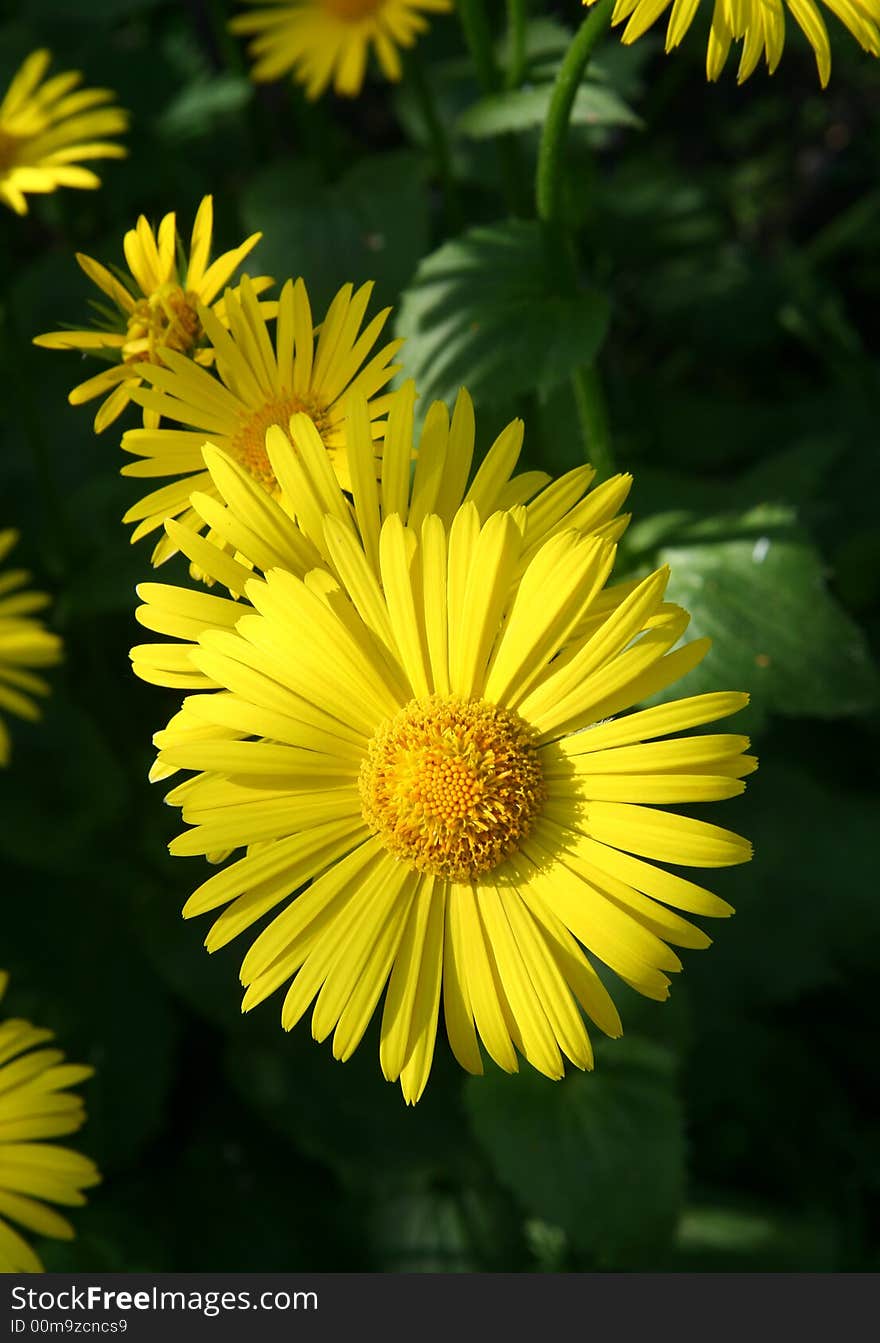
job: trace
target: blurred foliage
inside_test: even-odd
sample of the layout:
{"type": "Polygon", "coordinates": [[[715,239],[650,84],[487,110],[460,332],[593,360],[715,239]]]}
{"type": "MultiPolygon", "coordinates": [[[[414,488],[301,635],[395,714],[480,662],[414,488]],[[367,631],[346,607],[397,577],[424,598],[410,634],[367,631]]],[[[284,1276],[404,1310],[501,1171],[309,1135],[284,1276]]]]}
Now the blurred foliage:
{"type": "MultiPolygon", "coordinates": [[[[105,165],[103,190],[34,198],[29,218],[0,217],[0,372],[6,392],[0,451],[0,523],[22,529],[21,557],[55,595],[54,619],[68,650],[42,725],[15,724],[13,767],[0,775],[0,960],[12,973],[9,1008],[55,1028],[69,1054],[96,1064],[83,1143],[106,1177],[77,1218],[78,1240],[42,1248],[51,1269],[290,1270],[877,1269],[879,1169],[875,1093],[877,690],[880,578],[877,312],[880,299],[880,88],[875,64],[841,41],[828,93],[819,92],[807,45],[791,32],[779,74],[706,86],[698,37],[667,58],[653,36],[628,49],[607,41],[578,97],[565,192],[565,212],[578,238],[580,291],[572,291],[528,217],[539,121],[579,6],[559,4],[529,27],[523,88],[486,98],[476,86],[454,18],[438,19],[416,54],[450,139],[457,200],[444,199],[441,165],[416,82],[369,84],[358,102],[308,105],[291,84],[252,89],[220,0],[35,0],[0,20],[0,78],[38,44],[119,94],[132,113],[129,159],[105,165]],[[762,768],[722,820],[755,839],[756,860],[711,882],[737,909],[661,1006],[616,985],[627,1036],[597,1048],[597,1071],[553,1084],[534,1074],[464,1078],[441,1043],[427,1095],[413,1112],[380,1077],[374,1030],[344,1067],[310,1039],[307,1023],[285,1037],[273,1002],[242,1019],[234,945],[209,959],[178,911],[198,879],[197,864],[167,858],[172,819],[146,780],[150,737],[175,700],[131,678],[133,585],[147,574],[147,550],[130,547],[119,521],[137,486],[118,477],[118,435],[93,436],[90,411],[67,405],[67,389],[84,375],[77,357],[33,349],[32,335],[84,319],[91,287],[72,260],[75,249],[114,263],[135,216],[176,209],[184,232],[207,191],[215,194],[218,248],[262,229],[254,271],[305,276],[317,311],[343,281],[376,280],[373,306],[392,304],[424,397],[452,395],[464,379],[476,398],[481,449],[513,414],[526,416],[526,463],[559,473],[585,459],[569,375],[598,350],[618,463],[636,475],[621,573],[670,560],[674,592],[715,646],[686,688],[747,687],[762,768]]],[[[506,60],[502,5],[491,7],[500,61],[506,60]]]]}

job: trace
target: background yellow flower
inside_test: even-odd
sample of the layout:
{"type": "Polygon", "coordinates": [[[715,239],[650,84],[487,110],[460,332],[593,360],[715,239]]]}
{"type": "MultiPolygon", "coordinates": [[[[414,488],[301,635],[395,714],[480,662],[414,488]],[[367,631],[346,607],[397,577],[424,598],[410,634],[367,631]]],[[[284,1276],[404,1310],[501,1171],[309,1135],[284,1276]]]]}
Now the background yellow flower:
{"type": "MultiPolygon", "coordinates": [[[[740,84],[752,74],[763,55],[771,75],[777,69],[784,47],[786,9],[805,35],[814,51],[821,85],[827,86],[831,69],[831,49],[827,29],[817,0],[714,0],[707,52],[706,68],[708,80],[717,80],[725,64],[732,43],[742,41],[742,48],[737,78],[740,84]]],[[[629,0],[617,0],[612,15],[612,25],[628,21],[621,38],[624,44],[634,43],[672,7],[666,34],[666,52],[678,46],[691,26],[700,6],[700,0],[629,0]]],[[[880,0],[822,0],[823,4],[840,20],[864,50],[875,56],[880,55],[880,0]]],[[[597,0],[583,0],[588,6],[597,0]]]]}
{"type": "MultiPolygon", "coordinates": [[[[76,1207],[86,1203],[82,1191],[101,1182],[94,1162],[69,1149],[43,1140],[71,1134],[81,1127],[86,1117],[82,1099],[69,1090],[94,1074],[91,1067],[66,1063],[64,1054],[59,1049],[45,1047],[54,1035],[22,1019],[10,1018],[0,1022],[0,1273],[42,1272],[43,1265],[36,1253],[11,1222],[39,1236],[71,1240],[75,1231],[68,1220],[46,1204],[76,1207]]],[[[0,1000],[5,993],[9,975],[0,971],[0,1000]]]]}
{"type": "Polygon", "coordinates": [[[51,59],[49,51],[41,49],[29,54],[12,81],[0,105],[0,199],[19,215],[27,214],[27,194],[52,192],[59,187],[99,188],[101,178],[81,164],[82,160],[125,157],[125,147],[104,138],[127,130],[128,114],[114,104],[115,94],[107,89],[79,88],[83,76],[77,71],[64,72],[44,81],[51,59]]]}
{"type": "MultiPolygon", "coordinates": [[[[374,51],[384,76],[391,81],[399,81],[402,71],[399,49],[411,47],[428,26],[424,14],[451,11],[453,0],[301,0],[293,5],[287,0],[270,0],[270,5],[236,17],[229,23],[232,32],[250,36],[249,51],[254,61],[251,74],[256,81],[273,81],[289,73],[304,86],[308,99],[318,98],[331,83],[336,94],[353,97],[361,92],[370,50],[374,51]]],[[[265,6],[265,0],[253,0],[257,4],[265,6]]]]}
{"type": "MultiPolygon", "coordinates": [[[[181,247],[173,211],[165,215],[155,232],[143,214],[125,236],[123,246],[130,274],[122,278],[89,256],[77,254],[78,265],[112,303],[104,308],[104,321],[89,329],[51,332],[35,337],[33,343],[44,348],[78,351],[109,359],[110,366],[72,389],[69,395],[70,404],[79,405],[104,395],[93,423],[97,434],[112,424],[130,403],[133,391],[141,384],[146,364],[164,364],[164,352],[170,350],[203,364],[211,364],[215,353],[207,342],[198,307],[209,306],[221,324],[225,323],[225,298],[216,298],[263,235],[255,232],[240,245],[210,261],[213,224],[213,198],[209,195],[202,200],[194,220],[188,255],[181,247]]],[[[257,277],[250,283],[258,294],[273,284],[269,277],[257,277]]],[[[159,418],[147,410],[143,423],[155,427],[159,418]]]]}
{"type": "MultiPolygon", "coordinates": [[[[287,432],[292,414],[305,413],[318,432],[325,453],[342,484],[349,484],[345,424],[346,399],[358,393],[368,399],[372,438],[382,440],[389,397],[382,394],[398,368],[392,362],[402,342],[393,340],[373,353],[390,312],[382,309],[362,330],[373,287],[345,285],[337,292],[321,322],[315,326],[305,282],[288,280],[281,291],[273,340],[252,283],[245,275],[237,293],[226,292],[227,330],[213,312],[201,307],[198,314],[208,337],[217,377],[171,350],[164,352],[164,367],[144,367],[144,377],[152,386],[135,392],[134,400],[176,426],[130,430],[123,436],[122,447],[142,459],[122,467],[123,475],[151,478],[166,476],[178,479],[147,495],[125,513],[124,521],[136,523],[131,542],[162,528],[167,518],[197,519],[189,498],[194,491],[214,491],[201,451],[206,439],[228,452],[268,494],[279,488],[266,449],[266,434],[273,426],[287,432]]],[[[159,565],[178,549],[168,534],[154,547],[153,562],[159,565]]]]}
{"type": "MultiPolygon", "coordinates": [[[[30,720],[39,719],[40,711],[34,697],[49,694],[49,684],[32,669],[52,666],[61,659],[62,645],[59,636],[46,629],[34,613],[46,609],[52,599],[46,594],[28,589],[30,574],[24,569],[0,571],[0,709],[30,720]]],[[[0,530],[0,565],[18,540],[18,533],[12,529],[0,530]]],[[[0,715],[0,766],[8,764],[10,749],[8,731],[0,715]]]]}

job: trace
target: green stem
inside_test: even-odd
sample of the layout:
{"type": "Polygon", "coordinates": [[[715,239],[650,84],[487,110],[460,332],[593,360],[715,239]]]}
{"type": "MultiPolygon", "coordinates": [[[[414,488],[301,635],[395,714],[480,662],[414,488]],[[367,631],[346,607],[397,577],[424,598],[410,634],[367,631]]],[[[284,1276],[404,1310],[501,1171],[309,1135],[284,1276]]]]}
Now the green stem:
{"type": "MultiPolygon", "coordinates": [[[[504,82],[496,56],[485,7],[484,0],[457,0],[456,6],[466,43],[475,67],[478,81],[485,95],[500,91],[504,82]]],[[[508,207],[515,216],[525,213],[525,203],[522,192],[523,174],[519,145],[513,135],[502,135],[496,141],[500,169],[508,207]]]]}
{"type": "Polygon", "coordinates": [[[501,84],[500,71],[496,61],[493,43],[483,0],[457,0],[456,6],[465,40],[475,66],[478,80],[484,92],[490,93],[498,90],[501,84]]]}
{"type": "Polygon", "coordinates": [[[417,44],[409,53],[406,67],[410,85],[420,109],[430,141],[437,172],[442,187],[447,227],[450,232],[459,232],[465,222],[454,174],[450,144],[430,83],[427,77],[417,44]]]}
{"type": "Polygon", "coordinates": [[[615,472],[615,463],[605,398],[598,372],[594,363],[576,370],[571,376],[571,384],[576,406],[581,433],[589,461],[596,471],[596,482],[602,482],[615,472]]]}
{"type": "MultiPolygon", "coordinates": [[[[545,229],[550,252],[566,288],[576,289],[578,282],[577,257],[572,237],[565,223],[563,205],[564,161],[571,113],[575,98],[595,46],[609,26],[615,0],[599,0],[585,19],[572,41],[558,72],[540,142],[535,185],[536,212],[545,229]]],[[[601,481],[614,473],[615,466],[605,399],[595,362],[575,370],[571,377],[571,385],[586,454],[601,481]]]]}
{"type": "Polygon", "coordinates": [[[505,88],[512,90],[518,88],[522,83],[525,71],[526,55],[527,0],[507,0],[508,47],[507,66],[505,81],[505,88]]]}
{"type": "Polygon", "coordinates": [[[571,110],[580,84],[595,46],[608,27],[615,0],[599,0],[582,23],[569,48],[558,72],[540,142],[535,188],[536,211],[539,219],[548,224],[559,223],[562,211],[564,154],[567,140],[571,110]]]}
{"type": "MultiPolygon", "coordinates": [[[[212,37],[216,45],[217,52],[222,58],[228,70],[236,74],[243,74],[246,70],[246,62],[240,40],[231,33],[228,26],[229,17],[228,8],[221,0],[209,0],[205,7],[212,37]]],[[[193,14],[194,20],[197,14],[193,14]]]]}

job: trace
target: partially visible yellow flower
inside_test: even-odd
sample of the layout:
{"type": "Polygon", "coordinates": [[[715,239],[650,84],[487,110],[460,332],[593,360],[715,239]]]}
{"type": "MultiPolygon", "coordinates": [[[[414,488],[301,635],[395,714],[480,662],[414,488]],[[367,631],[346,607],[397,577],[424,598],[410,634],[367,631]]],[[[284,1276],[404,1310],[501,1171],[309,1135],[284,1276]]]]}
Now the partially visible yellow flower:
{"type": "Polygon", "coordinates": [[[409,48],[429,26],[422,14],[449,12],[453,0],[302,0],[298,3],[282,0],[250,0],[262,7],[233,19],[229,26],[234,33],[253,35],[248,49],[253,60],[252,78],[257,81],[274,81],[290,72],[305,89],[307,99],[317,99],[332,82],[335,93],[343,96],[356,97],[362,89],[369,50],[373,48],[384,76],[391,81],[399,81],[402,70],[398,48],[409,48]]]}
{"type": "Polygon", "coordinates": [[[21,216],[27,213],[27,194],[54,192],[58,187],[99,188],[101,178],[81,165],[82,160],[126,157],[126,148],[101,137],[116,135],[128,129],[127,113],[112,104],[116,94],[107,89],[81,89],[82,74],[73,70],[59,74],[41,83],[52,58],[43,48],[30,54],[16,73],[0,105],[0,200],[21,216]]]}
{"type": "MultiPolygon", "coordinates": [[[[50,667],[61,660],[62,646],[59,636],[45,629],[41,621],[34,618],[34,613],[44,609],[51,603],[48,595],[26,589],[30,578],[28,571],[19,569],[0,572],[0,709],[30,720],[39,719],[40,711],[33,697],[47,695],[50,689],[44,678],[34,673],[32,669],[50,667]]],[[[8,529],[0,531],[0,564],[18,541],[18,532],[8,529]]],[[[0,715],[0,766],[8,764],[10,749],[8,732],[0,715]]]]}
{"type": "MultiPolygon", "coordinates": [[[[821,85],[827,86],[831,69],[831,52],[827,28],[816,0],[714,0],[707,54],[707,78],[714,81],[721,75],[732,41],[743,41],[737,80],[741,84],[751,75],[763,54],[770,74],[774,73],[782,55],[785,38],[785,13],[786,9],[804,33],[814,51],[821,85]]],[[[666,52],[678,46],[691,24],[699,7],[699,0],[617,0],[612,16],[613,25],[629,20],[621,37],[624,44],[637,41],[672,6],[666,37],[666,52]]],[[[875,56],[880,54],[880,0],[822,0],[826,8],[838,18],[866,51],[875,56]]],[[[584,0],[584,4],[594,4],[597,0],[584,0]]]]}
{"type": "MultiPolygon", "coordinates": [[[[0,1273],[42,1272],[43,1266],[36,1253],[10,1222],[38,1235],[59,1239],[72,1239],[75,1231],[67,1219],[46,1205],[81,1206],[86,1202],[81,1191],[100,1182],[100,1174],[92,1161],[67,1148],[43,1141],[78,1131],[86,1119],[82,1099],[68,1090],[93,1075],[92,1067],[68,1064],[61,1050],[43,1047],[54,1037],[51,1031],[37,1028],[25,1020],[12,1018],[0,1022],[0,1273]]],[[[0,971],[0,999],[7,988],[8,975],[0,971]]]]}
{"type": "MultiPolygon", "coordinates": [[[[249,607],[175,588],[154,604],[161,629],[180,638],[178,668],[191,667],[207,690],[188,696],[173,728],[160,736],[159,768],[193,772],[167,795],[188,827],[169,845],[173,854],[218,859],[242,851],[195,890],[184,916],[214,915],[205,943],[211,952],[244,934],[252,938],[241,967],[245,1011],[284,988],[281,1023],[289,1031],[310,1009],[312,1033],[344,1061],[353,1054],[376,1010],[381,1011],[379,1056],[382,1071],[414,1105],[428,1081],[441,1009],[451,1050],[464,1069],[483,1072],[481,1045],[503,1070],[516,1071],[519,1055],[551,1079],[563,1076],[566,1059],[579,1068],[592,1068],[593,1054],[582,1012],[604,1033],[617,1037],[623,1027],[593,957],[645,996],[663,1000],[682,962],[673,947],[707,947],[708,936],[678,912],[723,917],[731,908],[713,894],[665,867],[721,867],[749,860],[751,847],[734,833],[665,808],[734,797],[755,765],[740,734],[677,735],[738,711],[748,698],[735,692],[702,695],[631,713],[624,711],[671,685],[703,658],[708,639],[678,647],[688,614],[663,600],[668,571],[651,573],[610,610],[600,599],[615,553],[606,537],[554,529],[531,551],[524,507],[484,513],[472,497],[447,522],[429,507],[387,513],[378,531],[378,576],[370,563],[351,515],[328,510],[322,521],[330,566],[300,576],[285,564],[274,530],[262,534],[280,554],[262,579],[239,573],[249,607]]],[[[235,500],[230,478],[230,527],[245,535],[254,501],[235,500]]]]}
{"type": "MultiPolygon", "coordinates": [[[[373,439],[382,439],[388,397],[378,395],[398,369],[391,363],[402,342],[395,339],[372,354],[391,309],[385,309],[361,329],[374,285],[366,283],[355,292],[349,283],[336,294],[316,331],[304,282],[288,280],[281,292],[273,341],[257,301],[255,285],[245,275],[238,290],[225,293],[227,329],[215,313],[200,305],[197,312],[207,337],[217,377],[175,351],[163,350],[163,365],[142,365],[144,377],[153,387],[134,391],[134,401],[180,428],[132,429],[123,435],[122,448],[142,459],[122,468],[122,474],[140,477],[172,477],[172,482],[147,495],[127,512],[123,521],[137,523],[131,542],[162,528],[167,518],[197,519],[189,498],[194,491],[216,492],[201,453],[206,438],[229,454],[269,494],[279,488],[265,447],[267,429],[276,425],[286,432],[292,415],[303,412],[315,427],[326,454],[344,487],[350,483],[346,452],[345,401],[352,393],[367,398],[373,439]]],[[[167,534],[155,545],[153,564],[160,564],[178,550],[167,534]]]]}
{"type": "MultiPolygon", "coordinates": [[[[178,237],[174,212],[165,215],[155,233],[143,214],[124,238],[123,247],[130,274],[123,281],[93,258],[77,253],[77,261],[85,273],[111,301],[111,305],[97,305],[101,317],[91,329],[52,332],[35,337],[33,343],[44,348],[70,350],[92,354],[110,362],[108,368],[73,388],[68,399],[75,406],[106,394],[93,423],[98,434],[119,418],[142,381],[146,364],[164,364],[168,349],[202,364],[211,364],[215,351],[207,343],[198,308],[209,306],[222,327],[226,322],[225,299],[217,296],[262,237],[260,232],[210,262],[213,221],[213,197],[205,196],[195,217],[188,258],[178,237]]],[[[266,276],[251,281],[255,292],[262,292],[274,282],[266,276]]],[[[148,412],[144,423],[156,427],[159,418],[148,412]]],[[[275,304],[265,304],[270,312],[275,304]]]]}
{"type": "MultiPolygon", "coordinates": [[[[250,607],[244,593],[252,576],[278,567],[301,578],[318,566],[337,573],[325,526],[325,515],[332,515],[350,530],[363,550],[364,582],[381,583],[380,539],[383,520],[395,514],[416,531],[430,513],[449,526],[463,502],[473,504],[482,520],[500,509],[520,508],[524,534],[520,565],[511,577],[512,584],[546,539],[570,529],[615,543],[630,519],[619,511],[632,484],[630,475],[616,475],[590,491],[595,472],[588,466],[576,467],[555,482],[539,470],[513,475],[523,442],[523,422],[517,419],[502,430],[471,480],[475,442],[474,412],[470,396],[462,389],[451,418],[442,401],[428,408],[416,454],[414,431],[415,386],[410,382],[391,395],[382,459],[377,462],[367,403],[362,395],[350,398],[345,426],[351,501],[343,493],[317,428],[303,413],[291,418],[288,432],[272,426],[265,436],[265,455],[278,484],[275,496],[268,495],[239,458],[208,443],[203,450],[209,486],[191,494],[192,523],[169,519],[164,526],[171,543],[192,561],[199,574],[237,594],[234,600],[154,583],[142,583],[138,590],[145,603],[135,613],[143,625],[180,642],[142,645],[132,650],[135,670],[144,680],[181,689],[206,689],[212,684],[188,658],[202,630],[231,628],[250,607]]],[[[591,607],[590,622],[599,621],[636,586],[626,582],[604,590],[591,607]]]]}

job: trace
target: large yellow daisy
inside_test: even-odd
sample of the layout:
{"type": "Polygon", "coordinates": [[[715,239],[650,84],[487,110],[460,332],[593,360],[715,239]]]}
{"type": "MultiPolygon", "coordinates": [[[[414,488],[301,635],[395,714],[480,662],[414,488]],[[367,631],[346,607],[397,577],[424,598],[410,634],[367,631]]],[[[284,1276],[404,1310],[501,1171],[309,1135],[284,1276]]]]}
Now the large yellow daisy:
{"type": "Polygon", "coordinates": [[[30,54],[19,68],[0,104],[0,199],[20,216],[28,213],[27,194],[54,192],[58,187],[99,188],[101,178],[81,164],[83,160],[126,157],[126,148],[102,137],[117,135],[127,129],[127,114],[114,104],[115,94],[107,89],[79,89],[83,76],[77,71],[64,72],[44,81],[52,55],[42,48],[30,54]]]}
{"type": "MultiPolygon", "coordinates": [[[[99,308],[99,319],[92,328],[52,332],[35,337],[33,343],[44,348],[79,351],[106,360],[109,366],[72,389],[68,400],[75,406],[104,396],[93,423],[98,434],[119,418],[131,400],[133,390],[141,385],[145,365],[163,364],[168,349],[204,365],[212,363],[215,350],[207,344],[199,307],[210,307],[220,325],[226,324],[225,299],[217,297],[263,235],[256,233],[210,262],[213,221],[213,197],[204,197],[195,217],[188,257],[178,236],[174,212],[165,215],[155,233],[143,214],[124,237],[123,248],[130,273],[123,280],[88,255],[76,254],[80,267],[111,302],[99,308]]],[[[255,292],[262,292],[274,282],[266,276],[251,281],[255,292]]],[[[144,424],[156,428],[159,418],[147,411],[144,424]]]]}
{"type": "MultiPolygon", "coordinates": [[[[36,1234],[59,1239],[71,1239],[75,1233],[69,1221],[46,1204],[74,1207],[86,1203],[81,1191],[97,1184],[101,1178],[93,1162],[73,1151],[42,1140],[76,1132],[86,1120],[82,1099],[69,1090],[94,1074],[91,1067],[69,1064],[60,1050],[43,1047],[54,1037],[51,1031],[35,1027],[25,1020],[12,1018],[0,1022],[0,1273],[41,1272],[43,1267],[36,1253],[10,1222],[36,1234]]],[[[0,999],[6,990],[8,975],[0,971],[0,999]]]]}
{"type": "MultiPolygon", "coordinates": [[[[266,493],[278,492],[278,485],[265,447],[267,430],[274,426],[286,431],[292,415],[304,412],[319,434],[326,455],[344,486],[350,484],[346,451],[345,401],[357,393],[368,399],[372,438],[382,437],[389,397],[377,395],[398,371],[391,361],[403,342],[393,341],[372,353],[391,309],[384,309],[361,330],[373,286],[367,282],[354,293],[351,285],[344,286],[333,299],[316,334],[305,283],[289,280],[280,294],[274,343],[250,280],[244,277],[238,291],[225,294],[227,329],[214,313],[201,306],[198,311],[215,360],[216,376],[174,351],[163,350],[163,366],[145,365],[142,372],[152,388],[135,390],[133,398],[164,421],[174,421],[181,428],[135,429],[124,433],[122,448],[142,459],[123,467],[123,474],[140,477],[173,477],[172,482],[150,493],[125,513],[124,521],[136,523],[132,542],[161,528],[168,517],[194,522],[197,516],[189,501],[193,491],[215,491],[201,453],[206,438],[242,465],[266,493]]],[[[154,548],[153,563],[160,564],[178,549],[168,534],[154,548]]]]}
{"type": "MultiPolygon", "coordinates": [[[[707,78],[713,81],[719,78],[733,41],[743,41],[737,80],[741,83],[751,76],[763,54],[770,74],[776,70],[783,53],[786,9],[807,38],[814,51],[821,85],[827,86],[831,69],[831,53],[828,33],[817,0],[714,0],[707,53],[707,78]]],[[[622,35],[622,43],[629,44],[637,40],[671,7],[666,36],[666,52],[679,45],[697,13],[701,0],[617,0],[612,16],[612,25],[628,21],[622,35]]],[[[880,54],[880,0],[822,0],[823,4],[838,18],[866,51],[875,56],[880,54]]],[[[584,0],[585,5],[597,0],[584,0]]]]}
{"type": "Polygon", "coordinates": [[[282,560],[260,577],[226,573],[245,590],[246,607],[203,593],[145,585],[154,625],[180,638],[178,674],[188,661],[201,686],[158,739],[160,770],[195,771],[167,795],[190,827],[169,846],[177,855],[239,856],[200,885],[183,910],[187,917],[219,910],[205,942],[212,951],[262,922],[242,965],[246,1011],[286,985],[281,1022],[289,1030],[312,1005],[312,1033],[344,1061],[355,1050],[384,992],[379,1061],[414,1104],[430,1075],[441,997],[450,1047],[465,1069],[482,1072],[481,1044],[502,1069],[516,1070],[517,1052],[552,1079],[563,1075],[565,1057],[581,1069],[592,1066],[591,1047],[579,1006],[603,1032],[619,1035],[621,1022],[594,959],[647,996],[663,1000],[680,961],[672,946],[705,947],[710,939],[676,910],[715,917],[731,912],[723,900],[658,864],[718,867],[748,860],[751,847],[731,832],[662,808],[735,796],[754,764],[743,735],[678,735],[741,709],[748,697],[734,692],[704,695],[618,716],[687,673],[706,653],[707,639],[675,649],[689,621],[686,612],[663,601],[667,571],[654,572],[610,605],[601,599],[615,551],[606,536],[556,529],[530,549],[527,511],[521,506],[484,515],[472,497],[447,522],[437,513],[392,512],[380,523],[376,573],[351,517],[327,511],[322,524],[331,566],[297,575],[282,560]]]}
{"type": "MultiPolygon", "coordinates": [[[[575,468],[554,482],[540,470],[513,475],[523,442],[523,421],[515,420],[500,433],[472,479],[475,438],[474,408],[466,390],[460,391],[451,419],[445,403],[435,402],[427,412],[416,452],[414,433],[415,386],[410,382],[390,396],[383,460],[377,465],[367,402],[362,395],[350,398],[345,426],[351,497],[344,494],[317,429],[305,414],[293,415],[287,433],[275,425],[266,432],[266,457],[278,486],[275,497],[268,495],[244,464],[211,443],[202,449],[211,489],[194,492],[190,501],[195,523],[166,520],[166,531],[173,546],[189,558],[198,572],[237,596],[233,601],[154,583],[141,584],[138,619],[148,628],[183,642],[146,644],[132,650],[136,670],[143,679],[179,689],[204,689],[211,684],[190,661],[189,650],[204,628],[231,628],[242,614],[245,587],[252,575],[279,567],[301,578],[320,565],[337,573],[324,526],[325,514],[332,514],[358,538],[372,582],[381,581],[380,540],[382,521],[395,513],[413,529],[431,512],[449,526],[463,502],[473,503],[482,520],[499,509],[521,507],[525,535],[520,570],[549,536],[571,528],[616,542],[630,519],[619,511],[631,487],[630,475],[616,475],[591,491],[594,472],[590,466],[575,468]]],[[[623,582],[598,594],[589,619],[601,619],[636,586],[623,582]]]]}
{"type": "Polygon", "coordinates": [[[384,76],[391,81],[399,81],[402,71],[399,48],[410,48],[428,26],[423,14],[449,12],[453,0],[303,0],[293,4],[285,0],[251,0],[262,7],[233,19],[229,26],[234,33],[251,35],[249,50],[254,62],[251,74],[255,81],[273,81],[289,73],[304,87],[307,98],[316,100],[332,82],[336,94],[356,97],[362,88],[369,51],[374,51],[384,76]]]}
{"type": "MultiPolygon", "coordinates": [[[[31,575],[21,568],[0,572],[0,709],[29,720],[39,719],[40,712],[34,697],[48,694],[49,686],[42,676],[35,674],[33,668],[43,668],[56,664],[62,656],[62,645],[59,636],[47,630],[34,614],[48,607],[51,600],[48,595],[27,588],[31,575]]],[[[18,540],[18,533],[12,529],[0,530],[0,565],[18,540]]],[[[0,715],[0,766],[8,764],[10,748],[8,732],[0,715]]]]}

